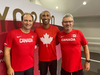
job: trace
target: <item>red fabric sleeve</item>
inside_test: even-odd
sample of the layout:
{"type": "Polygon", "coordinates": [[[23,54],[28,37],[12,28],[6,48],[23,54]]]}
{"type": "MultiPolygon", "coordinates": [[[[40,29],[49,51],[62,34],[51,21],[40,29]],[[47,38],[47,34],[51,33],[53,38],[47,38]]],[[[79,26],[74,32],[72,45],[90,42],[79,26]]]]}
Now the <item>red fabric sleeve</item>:
{"type": "Polygon", "coordinates": [[[81,43],[82,46],[89,44],[88,43],[83,34],[80,30],[79,33],[80,37],[81,41],[80,39],[81,43]]]}
{"type": "Polygon", "coordinates": [[[4,46],[9,47],[11,47],[13,42],[13,36],[11,31],[9,32],[8,33],[6,37],[6,39],[4,45],[4,46]]]}

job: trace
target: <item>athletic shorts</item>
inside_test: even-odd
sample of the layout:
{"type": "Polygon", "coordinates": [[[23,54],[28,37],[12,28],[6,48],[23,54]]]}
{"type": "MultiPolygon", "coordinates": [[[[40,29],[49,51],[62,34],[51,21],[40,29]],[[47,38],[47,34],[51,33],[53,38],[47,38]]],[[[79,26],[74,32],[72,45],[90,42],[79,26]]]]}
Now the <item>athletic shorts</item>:
{"type": "Polygon", "coordinates": [[[47,75],[48,69],[49,67],[50,74],[53,75],[57,75],[57,58],[56,60],[50,61],[39,61],[39,65],[40,75],[47,75]]]}
{"type": "Polygon", "coordinates": [[[14,75],[34,75],[34,71],[33,73],[34,67],[31,68],[24,71],[16,71],[15,70],[14,75]]]}
{"type": "Polygon", "coordinates": [[[61,70],[61,75],[78,75],[83,75],[83,69],[73,72],[72,73],[72,74],[70,73],[72,72],[69,72],[65,71],[62,67],[61,70]]]}

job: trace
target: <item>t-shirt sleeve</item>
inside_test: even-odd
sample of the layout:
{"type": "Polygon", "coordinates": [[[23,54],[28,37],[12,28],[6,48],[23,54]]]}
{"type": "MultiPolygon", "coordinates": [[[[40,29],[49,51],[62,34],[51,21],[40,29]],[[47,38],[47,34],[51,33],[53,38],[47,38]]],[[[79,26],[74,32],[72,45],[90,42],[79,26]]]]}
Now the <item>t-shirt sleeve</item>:
{"type": "Polygon", "coordinates": [[[80,30],[79,32],[81,44],[83,46],[88,44],[88,42],[85,38],[82,32],[80,30]]]}
{"type": "Polygon", "coordinates": [[[13,36],[11,32],[12,31],[8,32],[8,33],[5,40],[4,45],[4,46],[8,47],[12,47],[13,40],[13,36]]]}

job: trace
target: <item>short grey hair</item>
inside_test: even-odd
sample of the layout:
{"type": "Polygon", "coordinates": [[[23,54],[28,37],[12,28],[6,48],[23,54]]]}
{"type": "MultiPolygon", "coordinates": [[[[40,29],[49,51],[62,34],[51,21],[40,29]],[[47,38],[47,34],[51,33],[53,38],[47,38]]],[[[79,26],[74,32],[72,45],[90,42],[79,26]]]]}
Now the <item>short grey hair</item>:
{"type": "Polygon", "coordinates": [[[73,14],[68,13],[64,15],[62,21],[63,23],[64,18],[69,17],[71,17],[73,20],[74,22],[74,19],[72,15],[73,14]]]}

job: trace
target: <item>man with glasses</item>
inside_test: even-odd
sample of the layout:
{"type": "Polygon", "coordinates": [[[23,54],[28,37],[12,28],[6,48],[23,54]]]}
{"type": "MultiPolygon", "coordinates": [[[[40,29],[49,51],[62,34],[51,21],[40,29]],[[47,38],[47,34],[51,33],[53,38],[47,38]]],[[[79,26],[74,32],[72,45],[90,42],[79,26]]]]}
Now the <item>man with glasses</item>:
{"type": "Polygon", "coordinates": [[[37,33],[39,48],[39,65],[40,75],[47,75],[48,68],[49,66],[50,74],[53,75],[57,75],[56,70],[57,72],[57,62],[56,47],[56,37],[59,31],[59,29],[55,26],[49,24],[51,17],[50,12],[48,11],[44,11],[41,13],[41,17],[43,24],[43,25],[35,29],[36,34],[37,33]]]}
{"type": "Polygon", "coordinates": [[[58,34],[58,39],[61,45],[62,57],[61,75],[71,75],[72,72],[72,75],[83,75],[83,69],[81,59],[81,44],[84,50],[84,53],[86,58],[85,65],[84,63],[85,72],[87,72],[90,68],[90,57],[89,50],[87,45],[88,43],[83,34],[80,30],[77,30],[72,28],[74,23],[74,20],[72,15],[68,13],[69,14],[67,14],[63,17],[62,24],[64,28],[65,29],[58,34]]]}

